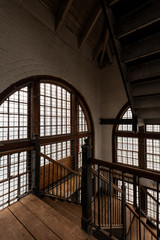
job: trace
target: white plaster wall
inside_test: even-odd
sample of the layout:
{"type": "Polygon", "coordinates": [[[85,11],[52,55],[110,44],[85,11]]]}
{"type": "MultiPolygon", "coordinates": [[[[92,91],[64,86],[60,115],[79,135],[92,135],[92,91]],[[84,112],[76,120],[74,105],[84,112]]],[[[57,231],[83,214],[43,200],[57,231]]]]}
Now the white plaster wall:
{"type": "Polygon", "coordinates": [[[91,54],[88,48],[84,47],[82,50],[78,50],[77,45],[77,40],[67,29],[63,28],[59,34],[54,31],[54,19],[52,13],[47,9],[37,0],[16,0],[0,0],[0,27],[1,31],[0,46],[0,92],[1,92],[13,83],[27,77],[37,75],[49,75],[59,77],[65,80],[74,86],[84,97],[90,108],[92,115],[95,128],[95,155],[97,158],[101,158],[101,127],[99,124],[99,119],[101,112],[101,89],[100,72],[96,64],[91,61],[91,54]]]}
{"type": "Polygon", "coordinates": [[[55,22],[53,14],[41,4],[39,0],[0,0],[0,28],[1,32],[0,45],[0,93],[13,83],[18,81],[24,78],[36,75],[49,75],[61,78],[73,85],[84,97],[91,111],[95,130],[95,157],[109,161],[112,161],[112,125],[99,125],[99,121],[100,117],[107,118],[114,118],[127,100],[116,61],[114,60],[112,65],[108,65],[105,69],[99,71],[97,64],[92,61],[92,56],[91,51],[85,44],[82,49],[78,50],[78,45],[77,38],[63,26],[58,34],[55,31],[55,22]]]}
{"type": "MultiPolygon", "coordinates": [[[[113,64],[108,66],[107,68],[103,70],[102,75],[102,108],[101,117],[104,118],[115,118],[119,112],[120,110],[127,101],[127,99],[123,83],[120,74],[116,59],[114,57],[113,62],[113,64]]],[[[112,162],[112,135],[113,125],[102,125],[102,159],[112,162]]]]}

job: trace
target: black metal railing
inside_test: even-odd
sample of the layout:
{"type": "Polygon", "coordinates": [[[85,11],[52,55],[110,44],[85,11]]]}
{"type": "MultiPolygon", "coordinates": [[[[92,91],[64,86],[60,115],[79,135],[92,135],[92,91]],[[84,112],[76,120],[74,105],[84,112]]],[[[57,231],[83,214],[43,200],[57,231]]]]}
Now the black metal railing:
{"type": "Polygon", "coordinates": [[[113,163],[91,158],[91,146],[87,143],[81,148],[83,149],[82,154],[83,157],[82,162],[83,162],[82,167],[82,227],[87,233],[92,233],[93,227],[104,230],[109,232],[110,236],[114,235],[115,237],[118,232],[119,239],[135,239],[139,240],[144,239],[159,239],[159,201],[156,202],[156,212],[157,216],[156,217],[157,229],[154,231],[146,224],[142,214],[142,189],[140,183],[140,179],[143,178],[153,180],[157,183],[157,199],[159,199],[159,190],[160,174],[158,173],[133,167],[127,166],[123,164],[119,164],[113,163]],[[132,179],[133,189],[132,193],[133,200],[132,205],[126,204],[126,194],[125,185],[126,177],[132,179]],[[118,173],[122,182],[122,189],[120,189],[116,186],[115,177],[118,173]],[[135,238],[131,237],[134,227],[137,234],[133,237],[135,238]],[[134,211],[131,212],[131,210],[128,206],[132,206],[134,211]],[[121,229],[121,233],[116,229],[121,229]]]}
{"type": "Polygon", "coordinates": [[[40,153],[41,160],[40,175],[40,188],[41,194],[47,195],[53,197],[78,203],[82,202],[81,201],[81,173],[75,171],[60,163],[59,162],[52,159],[46,155],[42,153],[40,153]]]}
{"type": "Polygon", "coordinates": [[[93,169],[92,170],[94,186],[92,189],[93,189],[92,203],[92,225],[99,228],[100,229],[104,229],[109,232],[111,236],[115,228],[119,228],[120,231],[119,231],[121,235],[125,234],[125,229],[122,227],[125,227],[125,224],[123,224],[126,220],[125,205],[126,201],[125,190],[125,186],[123,185],[122,189],[118,188],[112,181],[112,174],[110,170],[109,173],[109,179],[106,178],[103,174],[103,169],[101,173],[101,170],[99,166],[97,171],[93,169]]]}

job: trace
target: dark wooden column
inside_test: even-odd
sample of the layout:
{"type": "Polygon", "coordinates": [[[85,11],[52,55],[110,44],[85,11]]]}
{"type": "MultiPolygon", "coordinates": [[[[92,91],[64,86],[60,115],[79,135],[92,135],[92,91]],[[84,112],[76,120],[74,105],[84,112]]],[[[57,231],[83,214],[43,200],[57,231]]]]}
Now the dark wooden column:
{"type": "Polygon", "coordinates": [[[92,149],[91,145],[89,145],[89,139],[87,139],[84,141],[87,143],[83,146],[82,147],[82,185],[81,190],[82,198],[81,196],[82,202],[82,214],[81,225],[83,230],[90,234],[92,233],[91,221],[91,207],[92,189],[92,174],[91,165],[88,160],[91,157],[92,149]]]}
{"type": "Polygon", "coordinates": [[[32,123],[32,137],[34,145],[34,149],[32,157],[32,191],[37,195],[41,194],[40,193],[40,144],[39,140],[40,132],[40,81],[36,79],[34,81],[33,88],[32,109],[33,122],[32,123]]]}

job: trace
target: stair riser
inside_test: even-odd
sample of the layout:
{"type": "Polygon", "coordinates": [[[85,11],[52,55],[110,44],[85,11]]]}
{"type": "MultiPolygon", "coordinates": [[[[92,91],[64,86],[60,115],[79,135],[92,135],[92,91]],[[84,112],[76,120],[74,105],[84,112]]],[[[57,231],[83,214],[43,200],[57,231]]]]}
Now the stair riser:
{"type": "Polygon", "coordinates": [[[152,55],[152,54],[156,53],[160,51],[160,33],[157,34],[152,36],[129,45],[129,46],[123,48],[122,61],[127,63],[128,61],[131,65],[132,62],[136,61],[137,58],[143,58],[143,61],[145,61],[145,58],[152,55]]]}
{"type": "Polygon", "coordinates": [[[117,21],[117,31],[118,29],[117,36],[119,37],[129,32],[138,29],[136,28],[140,28],[145,25],[148,24],[157,19],[160,17],[159,15],[160,3],[159,1],[154,2],[154,4],[151,3],[151,0],[150,3],[146,8],[145,8],[138,11],[133,14],[128,14],[128,16],[127,17],[123,16],[117,21]],[[155,14],[150,14],[153,13],[155,14]]]}
{"type": "Polygon", "coordinates": [[[127,81],[138,81],[138,79],[142,79],[146,78],[146,79],[151,77],[158,76],[160,75],[160,59],[153,61],[144,64],[140,64],[136,66],[128,67],[127,74],[127,81]]]}
{"type": "Polygon", "coordinates": [[[131,92],[133,96],[148,95],[152,94],[156,94],[160,93],[160,78],[159,80],[148,82],[146,82],[142,84],[138,84],[131,86],[131,92]]]}

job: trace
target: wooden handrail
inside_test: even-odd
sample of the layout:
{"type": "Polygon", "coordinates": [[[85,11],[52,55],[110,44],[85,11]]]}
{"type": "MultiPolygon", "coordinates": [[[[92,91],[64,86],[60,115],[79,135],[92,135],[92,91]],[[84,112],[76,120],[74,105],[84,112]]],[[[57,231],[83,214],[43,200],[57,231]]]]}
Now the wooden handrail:
{"type": "Polygon", "coordinates": [[[40,153],[40,156],[45,158],[49,161],[53,163],[55,163],[59,166],[64,168],[69,171],[75,174],[76,175],[80,176],[81,178],[81,173],[75,171],[70,168],[67,167],[60,163],[55,160],[54,160],[46,155],[42,153],[40,153]]]}
{"type": "MultiPolygon", "coordinates": [[[[114,174],[122,177],[122,173],[121,175],[118,171],[117,173],[117,170],[113,171],[112,170],[112,174],[114,174]]],[[[129,179],[133,180],[133,177],[129,176],[131,175],[129,174],[130,175],[124,174],[124,178],[125,177],[129,179]]],[[[105,172],[109,173],[109,170],[104,168],[101,168],[99,169],[105,172]]]]}
{"type": "Polygon", "coordinates": [[[106,167],[111,169],[115,169],[124,172],[122,173],[127,173],[132,174],[132,175],[141,177],[153,180],[159,182],[160,182],[160,174],[158,173],[153,172],[148,170],[140,169],[135,167],[125,166],[124,164],[116,163],[106,162],[101,160],[90,158],[89,161],[90,163],[99,165],[100,166],[106,167]]]}
{"type": "MultiPolygon", "coordinates": [[[[157,239],[157,236],[153,230],[147,225],[143,219],[140,220],[141,222],[150,233],[157,239]]],[[[126,203],[126,207],[139,219],[139,216],[136,212],[130,205],[131,204],[126,203]]]]}
{"type": "MultiPolygon", "coordinates": [[[[109,179],[108,179],[104,176],[101,174],[99,174],[100,178],[101,179],[109,184],[110,180],[109,182],[109,179]]],[[[116,185],[111,182],[111,186],[115,189],[122,193],[122,189],[118,188],[117,185],[116,185]]],[[[96,175],[98,176],[98,172],[94,169],[92,169],[92,172],[96,175]]]]}
{"type": "Polygon", "coordinates": [[[2,152],[0,152],[0,157],[7,155],[12,155],[10,154],[18,153],[26,151],[30,151],[34,150],[34,147],[25,147],[27,148],[22,148],[18,149],[10,150],[2,152]]]}

